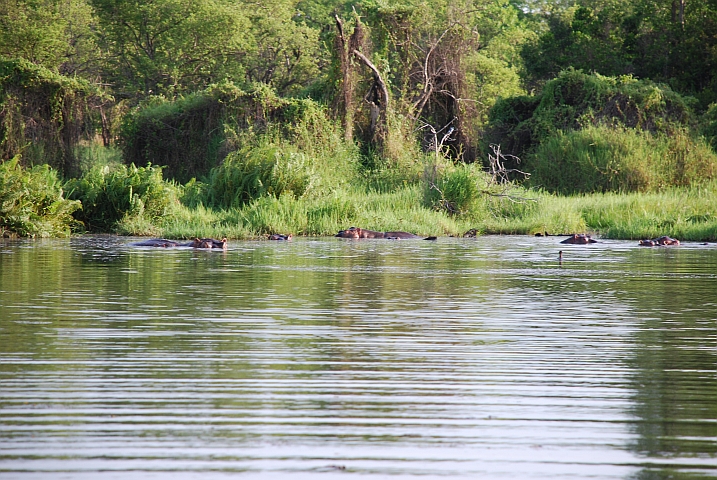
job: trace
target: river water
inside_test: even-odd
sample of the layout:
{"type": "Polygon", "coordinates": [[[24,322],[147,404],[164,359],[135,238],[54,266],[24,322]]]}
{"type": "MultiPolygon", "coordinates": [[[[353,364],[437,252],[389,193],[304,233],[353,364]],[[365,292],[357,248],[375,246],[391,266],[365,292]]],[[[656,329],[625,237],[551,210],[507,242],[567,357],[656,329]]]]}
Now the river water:
{"type": "Polygon", "coordinates": [[[82,479],[345,478],[616,479],[714,478],[717,474],[717,245],[688,244],[677,247],[639,248],[635,242],[606,241],[588,246],[559,245],[559,238],[510,237],[440,238],[437,242],[298,238],[292,242],[230,242],[228,252],[128,247],[129,238],[90,236],[65,240],[3,241],[0,245],[0,479],[82,479]]]}

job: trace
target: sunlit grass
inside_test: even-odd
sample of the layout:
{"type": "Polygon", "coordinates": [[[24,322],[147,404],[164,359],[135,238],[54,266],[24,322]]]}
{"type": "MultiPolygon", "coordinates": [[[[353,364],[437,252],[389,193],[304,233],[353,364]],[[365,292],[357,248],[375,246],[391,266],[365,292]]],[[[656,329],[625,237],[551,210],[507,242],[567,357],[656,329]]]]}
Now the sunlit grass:
{"type": "MultiPolygon", "coordinates": [[[[307,236],[326,236],[353,225],[380,231],[403,230],[421,235],[458,236],[473,228],[484,234],[532,234],[546,232],[552,234],[587,232],[611,239],[640,239],[667,235],[689,241],[717,241],[717,187],[711,183],[708,187],[670,190],[661,193],[599,194],[566,197],[543,193],[532,193],[536,201],[520,202],[484,196],[474,210],[464,215],[454,216],[423,206],[423,194],[420,185],[408,185],[389,193],[368,192],[360,188],[338,192],[319,199],[296,199],[289,196],[263,197],[240,209],[217,210],[203,207],[189,209],[184,207],[173,217],[160,222],[156,234],[172,238],[190,238],[196,236],[228,237],[238,239],[258,238],[270,233],[290,233],[307,236]]],[[[144,234],[139,230],[121,232],[129,234],[144,234]]]]}

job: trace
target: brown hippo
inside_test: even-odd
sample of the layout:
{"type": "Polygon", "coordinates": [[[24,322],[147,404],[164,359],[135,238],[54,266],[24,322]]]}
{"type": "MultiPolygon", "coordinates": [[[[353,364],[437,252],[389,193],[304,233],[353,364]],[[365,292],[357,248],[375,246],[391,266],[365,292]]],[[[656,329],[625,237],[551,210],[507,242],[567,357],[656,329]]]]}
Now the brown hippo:
{"type": "Polygon", "coordinates": [[[154,247],[167,248],[174,247],[187,246],[187,245],[172,240],[160,239],[150,239],[130,244],[133,246],[146,247],[154,247]]]}
{"type": "Polygon", "coordinates": [[[291,241],[293,237],[292,233],[287,235],[281,234],[271,234],[273,235],[269,235],[268,240],[285,241],[291,241]]]}
{"type": "Polygon", "coordinates": [[[590,237],[592,236],[585,234],[572,234],[566,239],[559,243],[566,244],[579,244],[581,245],[593,243],[597,243],[598,242],[590,237]]]}
{"type": "Polygon", "coordinates": [[[227,239],[225,236],[221,241],[210,238],[203,238],[205,239],[196,238],[191,242],[185,245],[187,246],[200,249],[218,249],[227,250],[227,239]]]}
{"type": "Polygon", "coordinates": [[[658,238],[654,239],[639,240],[639,246],[661,246],[680,245],[679,240],[672,238],[668,236],[662,236],[658,238]]]}
{"type": "Polygon", "coordinates": [[[382,232],[362,229],[357,227],[351,227],[348,229],[339,231],[336,237],[344,238],[363,239],[391,239],[395,240],[402,239],[414,239],[435,240],[438,238],[434,236],[428,237],[421,237],[417,235],[401,231],[382,232]]]}

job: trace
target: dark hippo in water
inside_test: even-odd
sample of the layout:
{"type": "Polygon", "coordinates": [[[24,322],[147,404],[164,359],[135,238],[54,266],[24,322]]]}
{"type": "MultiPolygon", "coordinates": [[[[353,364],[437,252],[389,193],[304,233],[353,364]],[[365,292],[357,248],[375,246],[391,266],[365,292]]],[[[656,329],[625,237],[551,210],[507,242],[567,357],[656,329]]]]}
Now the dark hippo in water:
{"type": "Polygon", "coordinates": [[[394,240],[405,239],[414,239],[435,240],[438,238],[434,236],[428,237],[423,237],[413,234],[407,232],[399,231],[382,232],[362,229],[357,227],[351,227],[348,229],[339,231],[336,237],[358,239],[390,239],[394,240]]]}
{"type": "Polygon", "coordinates": [[[672,238],[668,236],[662,236],[655,239],[640,240],[639,243],[640,246],[663,246],[680,245],[679,240],[672,238]]]}
{"type": "Polygon", "coordinates": [[[186,245],[188,246],[200,249],[218,249],[227,250],[227,239],[225,236],[221,241],[210,238],[203,238],[205,239],[196,238],[191,242],[186,245]]]}
{"type": "Polygon", "coordinates": [[[139,242],[133,243],[132,242],[131,246],[148,247],[154,247],[167,248],[174,247],[187,246],[186,244],[180,243],[176,241],[163,239],[150,239],[139,242]]]}
{"type": "Polygon", "coordinates": [[[566,239],[559,243],[566,244],[579,244],[581,245],[593,243],[597,243],[598,242],[590,237],[592,236],[585,234],[572,234],[566,239]]]}
{"type": "Polygon", "coordinates": [[[227,239],[223,238],[221,241],[209,238],[202,239],[197,238],[187,243],[183,243],[171,240],[163,239],[150,239],[130,244],[133,246],[144,247],[157,247],[161,248],[180,247],[188,247],[206,249],[217,248],[226,250],[227,239]]]}
{"type": "Polygon", "coordinates": [[[283,241],[291,241],[293,237],[292,233],[287,235],[281,234],[271,234],[273,235],[269,235],[268,240],[283,241]]]}

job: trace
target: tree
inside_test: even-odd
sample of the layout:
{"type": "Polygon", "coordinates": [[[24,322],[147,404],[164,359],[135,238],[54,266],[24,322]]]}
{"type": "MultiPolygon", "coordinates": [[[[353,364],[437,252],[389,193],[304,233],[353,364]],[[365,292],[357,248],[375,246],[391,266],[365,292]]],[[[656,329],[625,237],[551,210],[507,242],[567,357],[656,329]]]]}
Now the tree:
{"type": "Polygon", "coordinates": [[[362,142],[378,143],[379,151],[382,135],[377,136],[383,116],[382,109],[389,109],[388,115],[410,120],[414,130],[429,132],[424,141],[425,148],[429,148],[435,131],[452,126],[454,133],[446,140],[454,155],[470,162],[475,159],[477,141],[488,111],[499,95],[513,95],[521,92],[519,73],[521,69],[520,44],[526,37],[518,19],[518,11],[505,0],[477,1],[417,0],[391,5],[367,1],[356,6],[357,15],[354,24],[354,33],[345,32],[339,20],[337,35],[341,39],[336,49],[342,75],[339,91],[342,109],[355,109],[344,114],[344,124],[350,117],[359,123],[357,130],[365,133],[362,142]],[[346,72],[360,72],[357,65],[366,67],[363,71],[371,76],[370,81],[353,79],[346,72]],[[366,29],[365,40],[355,39],[358,29],[366,29]],[[363,98],[364,102],[351,105],[353,98],[363,98]]]}
{"type": "Polygon", "coordinates": [[[326,53],[320,48],[319,30],[305,23],[301,11],[297,9],[298,0],[274,0],[258,3],[245,0],[242,9],[246,11],[251,26],[247,36],[250,45],[246,60],[247,79],[252,82],[264,83],[272,86],[282,95],[292,94],[313,81],[320,75],[320,66],[324,66],[328,60],[326,53]]]}
{"type": "Polygon", "coordinates": [[[248,45],[244,32],[250,29],[249,19],[236,4],[225,0],[91,0],[99,18],[101,27],[100,44],[107,54],[106,75],[120,97],[146,96],[153,94],[172,95],[198,89],[223,79],[243,80],[245,71],[242,64],[248,45]]]}
{"type": "Polygon", "coordinates": [[[97,64],[95,38],[92,28],[94,20],[91,8],[84,0],[17,0],[0,2],[0,56],[7,58],[21,58],[53,70],[66,74],[77,74],[84,75],[94,71],[97,64]]]}

